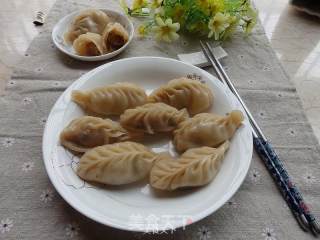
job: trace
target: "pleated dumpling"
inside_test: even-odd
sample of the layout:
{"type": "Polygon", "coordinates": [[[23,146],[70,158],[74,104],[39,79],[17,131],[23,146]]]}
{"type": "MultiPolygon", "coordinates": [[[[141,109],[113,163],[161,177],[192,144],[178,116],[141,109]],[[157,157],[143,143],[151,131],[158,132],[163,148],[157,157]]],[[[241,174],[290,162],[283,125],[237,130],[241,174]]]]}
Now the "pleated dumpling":
{"type": "Polygon", "coordinates": [[[94,9],[89,9],[83,11],[73,19],[68,31],[65,33],[64,38],[67,43],[71,43],[82,34],[89,32],[93,33],[102,34],[102,33],[106,26],[110,21],[110,19],[106,13],[100,10],[94,9]]]}
{"type": "Polygon", "coordinates": [[[214,114],[208,113],[203,113],[195,115],[193,118],[188,119],[180,124],[174,132],[174,143],[175,147],[178,152],[182,152],[188,149],[202,146],[215,147],[219,146],[222,143],[232,137],[237,129],[241,124],[244,118],[242,112],[238,110],[235,110],[226,116],[222,116],[214,114]]]}
{"type": "Polygon", "coordinates": [[[104,52],[102,44],[102,39],[101,35],[94,33],[92,33],[88,32],[88,33],[80,35],[73,43],[73,47],[76,53],[81,56],[98,56],[103,54],[104,52]]]}
{"type": "Polygon", "coordinates": [[[145,104],[147,100],[147,96],[144,90],[138,86],[134,84],[130,83],[117,83],[104,87],[100,87],[87,91],[73,90],[71,99],[80,106],[86,112],[91,115],[105,116],[110,115],[119,115],[123,113],[126,109],[133,108],[145,104]]]}
{"type": "Polygon", "coordinates": [[[135,138],[137,136],[130,134],[126,129],[122,128],[120,124],[110,119],[104,119],[96,117],[86,116],[82,116],[71,121],[68,126],[64,128],[60,135],[60,143],[65,147],[70,150],[77,152],[85,152],[95,147],[107,144],[111,144],[117,142],[125,141],[129,139],[135,138]]]}
{"type": "Polygon", "coordinates": [[[113,23],[109,23],[106,27],[102,35],[102,40],[104,49],[106,52],[110,52],[118,49],[125,45],[129,38],[129,35],[127,31],[120,23],[115,22],[113,23]]]}
{"type": "Polygon", "coordinates": [[[225,154],[229,147],[229,141],[227,141],[217,148],[206,147],[202,147],[191,149],[182,154],[180,158],[176,160],[167,155],[159,155],[152,168],[150,174],[150,183],[153,188],[164,190],[174,190],[178,188],[191,187],[206,185],[214,179],[220,169],[222,161],[223,161],[225,154]]]}
{"type": "Polygon", "coordinates": [[[159,88],[152,92],[148,99],[150,103],[151,102],[162,102],[172,106],[178,109],[186,108],[191,115],[206,111],[210,108],[213,103],[213,95],[209,87],[205,84],[197,80],[193,80],[188,78],[183,77],[169,81],[166,85],[159,88]]]}
{"type": "Polygon", "coordinates": [[[185,109],[179,110],[163,103],[150,103],[138,107],[133,109],[129,109],[124,112],[120,117],[120,122],[123,127],[133,132],[142,132],[146,133],[153,134],[157,132],[169,132],[175,129],[178,125],[181,122],[188,118],[188,114],[185,109]]]}
{"type": "Polygon", "coordinates": [[[143,145],[135,142],[122,142],[109,145],[100,146],[88,151],[81,157],[77,171],[78,176],[85,180],[114,185],[118,185],[131,183],[145,178],[149,173],[155,159],[156,154],[151,151],[143,145]]]}

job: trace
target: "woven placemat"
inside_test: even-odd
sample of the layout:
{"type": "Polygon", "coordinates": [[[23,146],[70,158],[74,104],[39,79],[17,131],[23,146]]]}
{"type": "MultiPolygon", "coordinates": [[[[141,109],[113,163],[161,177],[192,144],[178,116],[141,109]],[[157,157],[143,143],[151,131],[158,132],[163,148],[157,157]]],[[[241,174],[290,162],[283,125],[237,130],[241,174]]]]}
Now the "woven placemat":
{"type": "MultiPolygon", "coordinates": [[[[0,98],[0,239],[155,239],[213,239],[217,240],[234,239],[270,240],[281,239],[314,239],[311,235],[301,231],[260,159],[254,154],[251,168],[247,177],[240,189],[231,200],[215,213],[204,219],[183,229],[157,235],[136,233],[118,230],[97,223],[85,217],[73,209],[60,197],[51,184],[46,173],[42,158],[42,136],[45,122],[51,108],[61,93],[75,80],[84,73],[105,62],[92,63],[76,61],[59,52],[54,46],[51,40],[51,31],[55,23],[63,16],[77,9],[83,9],[89,6],[111,8],[122,11],[115,0],[70,1],[58,0],[52,9],[40,34],[32,43],[26,54],[14,70],[12,78],[8,83],[5,96],[0,98]]],[[[224,62],[225,68],[242,96],[266,134],[270,139],[297,184],[316,215],[320,217],[320,178],[319,147],[302,108],[296,91],[275,55],[259,23],[251,36],[244,39],[241,34],[237,34],[230,40],[224,43],[224,47],[230,56],[224,62]]],[[[177,54],[195,51],[200,49],[197,41],[182,37],[177,43],[169,45],[158,43],[149,38],[141,39],[135,37],[129,48],[116,58],[149,55],[176,58],[177,54]]],[[[135,27],[138,22],[134,20],[135,27]]]]}

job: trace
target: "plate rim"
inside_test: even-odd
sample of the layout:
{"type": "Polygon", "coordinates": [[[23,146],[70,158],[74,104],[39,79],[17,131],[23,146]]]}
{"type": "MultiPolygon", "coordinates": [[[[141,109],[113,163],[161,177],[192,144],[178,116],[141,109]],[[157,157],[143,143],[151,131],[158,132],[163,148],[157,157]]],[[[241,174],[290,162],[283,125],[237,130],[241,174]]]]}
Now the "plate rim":
{"type": "MultiPolygon", "coordinates": [[[[145,232],[144,230],[134,229],[129,229],[124,225],[113,219],[105,217],[102,219],[93,214],[90,213],[91,209],[88,207],[84,210],[79,207],[68,195],[63,189],[55,175],[51,164],[50,156],[46,156],[45,152],[46,152],[45,148],[48,136],[49,127],[50,120],[58,103],[63,99],[68,89],[70,89],[80,83],[78,82],[84,79],[88,79],[97,72],[117,62],[132,61],[136,59],[150,59],[148,60],[157,59],[187,65],[188,67],[200,69],[203,74],[217,81],[217,84],[228,92],[228,96],[229,96],[240,105],[236,106],[244,112],[244,110],[232,92],[213,75],[202,69],[193,65],[171,58],[148,56],[135,57],[125,58],[103,64],[91,70],[77,79],[65,89],[63,93],[58,98],[52,107],[48,116],[46,124],[43,132],[42,145],[42,155],[46,171],[52,184],[61,197],[73,208],[85,216],[101,224],[119,229],[128,231],[145,232]]],[[[248,149],[248,155],[250,158],[244,166],[244,171],[238,176],[238,180],[219,202],[216,206],[212,206],[201,212],[192,216],[192,224],[195,223],[212,214],[223,206],[239,189],[246,177],[252,161],[253,145],[252,134],[250,134],[250,139],[248,149]]],[[[176,224],[173,228],[177,229],[185,226],[176,224]]],[[[164,231],[169,230],[159,228],[158,231],[164,231]]],[[[245,114],[245,121],[248,122],[247,116],[245,114]]],[[[251,129],[250,125],[247,126],[250,128],[251,129]]]]}
{"type": "Polygon", "coordinates": [[[55,46],[63,53],[75,59],[83,61],[90,61],[88,62],[101,61],[106,60],[116,56],[126,49],[130,43],[133,39],[135,32],[134,26],[132,22],[126,15],[118,11],[108,8],[96,8],[92,7],[74,11],[66,15],[59,19],[57,23],[54,26],[51,33],[51,38],[55,46]],[[88,10],[89,9],[93,9],[105,11],[114,13],[125,18],[129,25],[131,33],[129,34],[129,38],[127,42],[120,48],[112,52],[97,56],[82,56],[72,53],[61,47],[59,43],[57,42],[55,38],[57,34],[58,29],[64,20],[71,17],[76,14],[86,10],[88,10]]]}

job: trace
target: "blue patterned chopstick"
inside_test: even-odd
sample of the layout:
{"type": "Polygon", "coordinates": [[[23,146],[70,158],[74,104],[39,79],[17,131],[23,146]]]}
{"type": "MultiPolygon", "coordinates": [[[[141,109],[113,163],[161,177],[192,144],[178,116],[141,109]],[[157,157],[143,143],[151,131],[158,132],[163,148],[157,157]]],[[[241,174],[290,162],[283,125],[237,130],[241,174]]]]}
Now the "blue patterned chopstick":
{"type": "Polygon", "coordinates": [[[274,162],[274,158],[270,155],[265,146],[265,142],[262,138],[257,136],[254,132],[253,140],[255,148],[260,157],[264,162],[269,171],[269,172],[276,182],[278,187],[289,207],[292,211],[299,224],[302,228],[303,230],[308,231],[308,222],[303,212],[294,196],[292,194],[281,173],[274,162]]]}
{"type": "Polygon", "coordinates": [[[290,208],[293,212],[300,226],[305,230],[305,226],[310,227],[310,228],[316,236],[320,232],[320,228],[315,218],[311,213],[309,209],[303,200],[302,196],[295,185],[294,185],[289,176],[281,161],[269,143],[248,109],[235,88],[232,83],[230,79],[225,72],[220,63],[214,55],[211,46],[207,42],[205,47],[201,40],[200,43],[201,47],[204,54],[211,63],[218,76],[220,80],[226,84],[239,100],[246,112],[248,116],[253,129],[254,140],[254,144],[257,151],[266,165],[269,171],[274,178],[286,201],[290,208]]]}
{"type": "Polygon", "coordinates": [[[301,194],[296,186],[292,181],[288,173],[283,164],[283,163],[278,156],[269,142],[264,139],[261,139],[261,143],[268,153],[270,157],[273,161],[275,165],[285,182],[297,202],[299,207],[302,211],[305,217],[311,226],[311,229],[315,231],[316,233],[320,233],[320,227],[315,217],[311,212],[309,208],[305,202],[301,194]]]}

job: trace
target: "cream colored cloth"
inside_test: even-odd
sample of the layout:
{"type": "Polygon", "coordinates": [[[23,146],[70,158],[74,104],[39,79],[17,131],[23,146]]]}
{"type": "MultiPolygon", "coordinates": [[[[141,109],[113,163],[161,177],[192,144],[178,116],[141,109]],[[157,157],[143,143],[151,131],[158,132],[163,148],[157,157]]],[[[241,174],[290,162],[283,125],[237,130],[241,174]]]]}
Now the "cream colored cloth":
{"type": "MultiPolygon", "coordinates": [[[[46,173],[42,158],[42,137],[44,124],[51,108],[61,93],[78,77],[104,62],[90,63],[73,60],[57,50],[51,40],[51,31],[55,23],[63,16],[77,9],[83,9],[89,6],[112,8],[122,11],[115,0],[77,0],[72,1],[58,0],[52,9],[40,34],[34,41],[13,74],[12,80],[8,82],[6,94],[0,101],[0,239],[158,239],[211,239],[220,240],[233,239],[265,240],[288,239],[292,240],[313,239],[311,235],[303,232],[297,224],[260,159],[254,154],[251,168],[247,177],[240,189],[231,200],[215,213],[183,230],[178,230],[171,234],[150,235],[122,231],[98,224],[82,215],[73,209],[60,197],[51,184],[46,173]]],[[[224,47],[230,56],[223,61],[227,71],[240,93],[285,163],[289,172],[301,190],[307,202],[311,204],[314,213],[320,218],[320,165],[319,147],[301,106],[297,93],[270,46],[262,29],[259,24],[250,38],[243,38],[241,34],[236,34],[232,40],[225,42],[224,47]]],[[[198,42],[182,38],[175,44],[169,45],[157,43],[151,39],[141,39],[135,38],[128,49],[116,58],[149,55],[176,58],[178,53],[200,51],[198,42]]]]}

